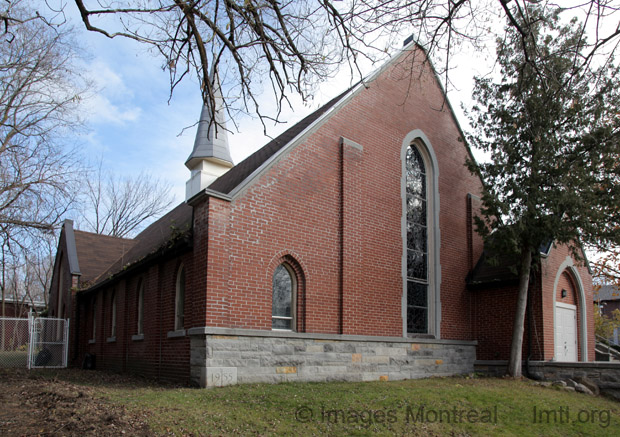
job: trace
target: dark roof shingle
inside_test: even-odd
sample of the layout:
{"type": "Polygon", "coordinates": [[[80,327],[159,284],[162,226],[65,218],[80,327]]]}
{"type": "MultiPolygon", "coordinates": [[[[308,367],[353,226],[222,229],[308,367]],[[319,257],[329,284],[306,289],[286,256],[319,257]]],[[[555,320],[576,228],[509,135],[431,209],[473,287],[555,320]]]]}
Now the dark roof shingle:
{"type": "Polygon", "coordinates": [[[290,142],[298,135],[346,96],[357,84],[356,84],[328,102],[317,110],[300,121],[232,168],[213,182],[208,188],[215,191],[225,194],[229,194],[241,183],[264,163],[290,142]]]}
{"type": "Polygon", "coordinates": [[[95,280],[103,273],[116,261],[124,256],[136,243],[134,240],[108,236],[83,231],[75,230],[74,235],[77,255],[79,260],[80,273],[81,273],[80,281],[82,284],[91,282],[95,280]]]}
{"type": "Polygon", "coordinates": [[[103,282],[106,279],[120,272],[126,267],[135,263],[165,246],[172,240],[190,231],[192,226],[192,216],[193,208],[184,202],[153,223],[145,229],[133,239],[134,245],[121,257],[116,259],[102,275],[98,279],[97,283],[103,282]]]}

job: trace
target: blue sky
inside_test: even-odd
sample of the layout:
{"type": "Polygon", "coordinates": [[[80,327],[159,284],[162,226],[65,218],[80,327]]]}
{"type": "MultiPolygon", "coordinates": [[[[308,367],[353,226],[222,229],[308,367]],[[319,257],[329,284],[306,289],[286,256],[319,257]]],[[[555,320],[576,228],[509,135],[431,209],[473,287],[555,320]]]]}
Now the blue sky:
{"type": "MultiPolygon", "coordinates": [[[[85,101],[85,114],[89,132],[79,138],[86,158],[92,162],[102,159],[104,169],[123,175],[137,174],[146,171],[171,183],[177,203],[184,200],[185,182],[190,174],[183,164],[192,149],[196,127],[192,127],[199,117],[202,104],[196,80],[188,79],[178,86],[169,102],[169,75],[161,67],[160,58],[153,56],[145,45],[125,38],[110,39],[98,34],[86,31],[80,19],[74,2],[68,1],[65,10],[70,23],[74,25],[79,42],[89,58],[81,62],[85,72],[96,83],[96,92],[85,101]]],[[[463,128],[467,122],[460,105],[469,106],[474,74],[487,74],[492,66],[493,53],[471,52],[453,53],[451,79],[454,84],[447,95],[463,128]]],[[[337,77],[321,85],[311,103],[305,106],[297,96],[290,96],[295,112],[285,108],[281,118],[288,123],[268,127],[268,135],[275,136],[310,112],[351,85],[346,65],[337,77]]],[[[237,121],[241,131],[228,134],[233,162],[238,162],[270,140],[263,135],[263,128],[258,120],[247,117],[237,121]]],[[[268,111],[274,109],[270,95],[260,102],[268,111]]],[[[377,66],[366,68],[366,75],[377,66]]],[[[477,154],[477,159],[485,159],[477,154]]],[[[234,129],[230,123],[227,128],[234,129]]]]}
{"type": "MultiPolygon", "coordinates": [[[[97,91],[85,101],[88,133],[81,138],[85,154],[93,161],[102,157],[104,168],[123,174],[133,174],[144,170],[170,181],[178,202],[184,199],[185,182],[190,174],[183,164],[192,149],[196,128],[192,126],[199,117],[202,104],[197,83],[189,79],[177,87],[169,103],[169,74],[161,69],[159,59],[151,55],[144,45],[125,39],[110,39],[78,28],[81,42],[90,57],[84,64],[84,69],[95,83],[97,91]]],[[[258,120],[247,117],[239,121],[240,131],[229,133],[233,161],[237,163],[269,140],[263,136],[263,129],[258,120]]],[[[274,136],[314,109],[347,85],[346,79],[340,88],[333,85],[325,87],[329,91],[321,91],[311,105],[304,105],[299,98],[292,98],[296,111],[286,110],[283,118],[288,123],[276,126],[268,126],[269,135],[274,136]]],[[[265,106],[271,102],[266,99],[265,106]]]]}
{"type": "MultiPolygon", "coordinates": [[[[177,87],[169,103],[169,75],[161,67],[160,58],[153,56],[145,45],[123,38],[110,39],[98,34],[86,31],[80,22],[74,21],[77,16],[75,3],[67,2],[68,19],[73,21],[79,41],[88,58],[83,63],[84,72],[95,82],[96,90],[85,102],[88,133],[79,138],[86,158],[92,162],[102,159],[104,169],[123,175],[137,174],[146,171],[169,182],[177,202],[184,200],[185,182],[190,174],[183,164],[192,149],[196,128],[192,126],[199,117],[202,104],[196,80],[187,80],[177,87]]],[[[281,118],[288,123],[268,127],[268,135],[275,136],[313,110],[348,87],[351,83],[346,66],[340,75],[321,86],[310,104],[304,105],[298,97],[290,96],[295,112],[286,108],[281,118]]],[[[258,120],[247,117],[238,121],[240,131],[229,134],[233,161],[237,163],[270,140],[263,135],[263,128],[258,120]]],[[[468,99],[473,81],[472,65],[482,65],[468,56],[462,56],[455,61],[459,68],[453,76],[461,92],[451,90],[449,97],[461,123],[466,123],[460,109],[461,100],[468,99]]],[[[274,108],[271,99],[267,95],[262,103],[268,110],[274,108]]],[[[369,65],[367,73],[373,70],[369,65]]]]}

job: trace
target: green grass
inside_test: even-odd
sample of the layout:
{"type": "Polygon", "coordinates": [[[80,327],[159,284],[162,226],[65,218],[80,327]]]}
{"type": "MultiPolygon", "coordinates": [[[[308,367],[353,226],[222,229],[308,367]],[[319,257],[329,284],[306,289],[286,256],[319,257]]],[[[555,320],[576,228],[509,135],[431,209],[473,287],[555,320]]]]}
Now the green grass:
{"type": "Polygon", "coordinates": [[[197,435],[314,435],[319,434],[342,435],[446,435],[521,436],[620,435],[620,404],[611,400],[532,385],[528,382],[500,379],[433,378],[433,379],[392,382],[348,383],[298,383],[241,385],[207,390],[126,383],[110,384],[96,384],[100,393],[110,401],[147,414],[149,423],[155,432],[178,435],[192,434],[197,435]],[[425,421],[416,420],[422,406],[425,413],[425,421]],[[534,422],[534,408],[543,414],[534,422]],[[438,413],[442,415],[442,422],[437,418],[438,413]]]}
{"type": "Polygon", "coordinates": [[[25,368],[27,364],[28,351],[17,351],[0,351],[0,367],[18,367],[25,368]]]}

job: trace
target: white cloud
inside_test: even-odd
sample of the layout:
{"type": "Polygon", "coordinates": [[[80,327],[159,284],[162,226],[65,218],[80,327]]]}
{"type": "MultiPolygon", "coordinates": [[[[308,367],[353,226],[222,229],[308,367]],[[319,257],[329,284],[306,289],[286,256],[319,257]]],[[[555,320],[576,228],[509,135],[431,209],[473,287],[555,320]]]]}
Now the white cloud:
{"type": "Polygon", "coordinates": [[[139,119],[142,112],[142,109],[136,106],[128,106],[123,108],[113,104],[105,95],[97,94],[86,100],[86,109],[90,123],[95,124],[109,123],[118,124],[122,124],[128,122],[135,122],[139,119]]]}
{"type": "Polygon", "coordinates": [[[85,99],[85,114],[89,122],[94,125],[110,123],[115,125],[138,121],[142,113],[142,109],[134,101],[134,94],[131,88],[127,86],[122,76],[108,66],[106,62],[100,58],[96,58],[91,64],[85,66],[87,77],[93,82],[95,90],[93,94],[85,99]]]}

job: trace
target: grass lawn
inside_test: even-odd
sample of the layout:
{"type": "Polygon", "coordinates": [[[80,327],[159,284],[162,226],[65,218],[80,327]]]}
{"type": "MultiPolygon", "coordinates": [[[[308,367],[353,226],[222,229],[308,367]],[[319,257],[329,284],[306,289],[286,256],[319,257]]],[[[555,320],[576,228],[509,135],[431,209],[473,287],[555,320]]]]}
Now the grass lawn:
{"type": "Polygon", "coordinates": [[[430,379],[392,382],[345,383],[298,383],[242,385],[211,389],[172,388],[141,384],[98,385],[98,392],[109,401],[146,414],[152,430],[163,434],[186,435],[245,435],[250,434],[273,435],[314,435],[319,434],[342,435],[485,435],[517,435],[562,436],[577,435],[620,436],[620,403],[608,399],[536,386],[531,383],[505,379],[477,378],[434,378],[430,379]]]}
{"type": "Polygon", "coordinates": [[[25,368],[27,364],[28,351],[0,351],[0,367],[18,367],[25,368]]]}

